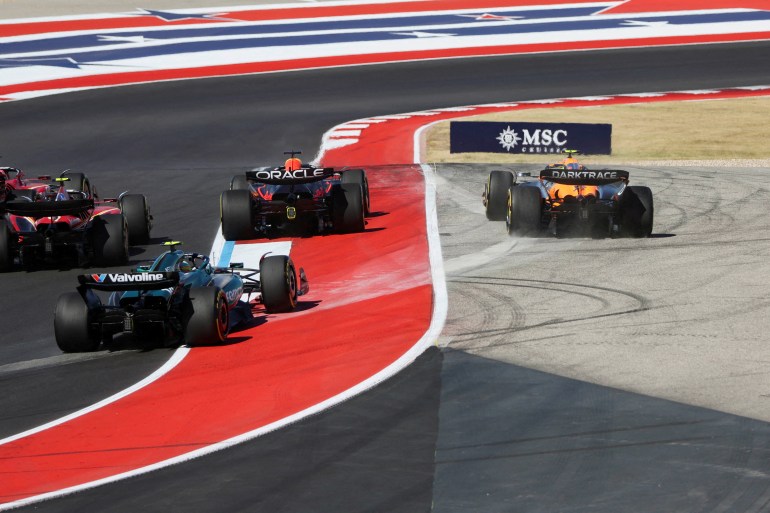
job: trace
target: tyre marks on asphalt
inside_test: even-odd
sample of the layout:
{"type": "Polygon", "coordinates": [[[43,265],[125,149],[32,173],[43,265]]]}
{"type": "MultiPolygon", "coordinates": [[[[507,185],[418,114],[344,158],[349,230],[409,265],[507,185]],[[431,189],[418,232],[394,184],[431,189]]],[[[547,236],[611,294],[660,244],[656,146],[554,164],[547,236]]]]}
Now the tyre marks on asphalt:
{"type": "Polygon", "coordinates": [[[765,457],[770,444],[767,409],[770,386],[766,364],[770,357],[766,342],[770,302],[761,277],[770,272],[766,191],[757,186],[767,171],[723,168],[629,168],[634,183],[649,185],[655,194],[656,215],[655,236],[649,239],[509,238],[503,226],[459,206],[474,190],[480,193],[490,166],[440,165],[439,209],[446,262],[464,262],[448,275],[450,310],[441,342],[445,349],[433,509],[446,513],[474,510],[546,512],[557,511],[763,511],[770,495],[770,468],[765,457]],[[511,242],[510,249],[484,261],[465,256],[511,242]]]}
{"type": "Polygon", "coordinates": [[[628,167],[633,183],[649,185],[655,194],[656,218],[652,239],[620,239],[550,238],[510,239],[501,223],[487,222],[483,217],[460,213],[456,203],[469,192],[482,190],[488,168],[448,164],[437,169],[445,184],[439,191],[443,239],[446,262],[461,261],[467,255],[516,240],[509,250],[488,261],[474,261],[479,267],[462,266],[448,276],[452,304],[441,344],[471,353],[564,376],[770,421],[763,395],[770,383],[765,383],[762,361],[770,361],[770,351],[762,341],[770,328],[770,300],[760,277],[770,272],[770,218],[767,214],[767,192],[757,185],[767,170],[718,167],[628,167]]]}

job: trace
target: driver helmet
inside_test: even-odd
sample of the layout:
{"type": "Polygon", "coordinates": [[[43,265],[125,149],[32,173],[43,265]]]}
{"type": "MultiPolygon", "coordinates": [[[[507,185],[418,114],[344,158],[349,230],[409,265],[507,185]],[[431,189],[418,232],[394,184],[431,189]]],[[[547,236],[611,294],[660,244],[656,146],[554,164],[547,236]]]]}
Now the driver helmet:
{"type": "Polygon", "coordinates": [[[565,161],[564,165],[567,170],[580,170],[582,167],[578,162],[573,160],[571,161],[567,160],[569,161],[565,161]]]}
{"type": "Polygon", "coordinates": [[[179,266],[179,270],[182,272],[190,272],[194,269],[193,268],[191,264],[188,260],[184,259],[180,261],[179,266]]]}
{"type": "Polygon", "coordinates": [[[562,164],[566,170],[582,170],[583,166],[579,162],[571,153],[568,157],[562,160],[562,164]]]}
{"type": "Polygon", "coordinates": [[[302,163],[300,159],[293,157],[288,159],[287,159],[284,166],[286,171],[294,171],[299,169],[302,167],[302,163]]]}

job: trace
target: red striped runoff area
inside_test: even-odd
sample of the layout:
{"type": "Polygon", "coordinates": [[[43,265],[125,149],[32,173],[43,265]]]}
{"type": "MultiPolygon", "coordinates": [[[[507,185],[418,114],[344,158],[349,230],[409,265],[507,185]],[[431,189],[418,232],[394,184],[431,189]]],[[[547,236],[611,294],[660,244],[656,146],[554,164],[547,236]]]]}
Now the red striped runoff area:
{"type": "Polygon", "coordinates": [[[147,82],[429,59],[618,48],[770,40],[770,8],[766,0],[619,0],[567,2],[563,0],[440,0],[380,2],[345,2],[237,7],[224,11],[216,9],[138,10],[124,13],[56,18],[0,21],[0,102],[88,88],[114,86],[147,82]]]}
{"type": "Polygon", "coordinates": [[[176,367],[148,386],[103,408],[40,432],[0,445],[0,500],[7,503],[130,474],[137,469],[149,470],[157,464],[183,460],[265,432],[295,415],[312,413],[319,404],[352,391],[363,382],[377,383],[376,376],[420,344],[412,359],[433,341],[423,339],[430,325],[434,307],[425,210],[425,181],[419,166],[401,166],[370,173],[370,187],[375,215],[369,219],[365,233],[323,236],[292,241],[291,256],[305,267],[311,281],[311,292],[301,300],[298,312],[271,316],[257,311],[258,326],[231,334],[225,346],[194,348],[176,367]]]}

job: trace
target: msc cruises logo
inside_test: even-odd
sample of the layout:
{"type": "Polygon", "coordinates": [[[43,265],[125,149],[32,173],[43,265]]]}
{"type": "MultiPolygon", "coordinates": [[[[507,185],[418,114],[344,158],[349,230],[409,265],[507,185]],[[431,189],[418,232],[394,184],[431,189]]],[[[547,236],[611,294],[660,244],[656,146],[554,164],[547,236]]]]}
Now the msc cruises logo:
{"type": "Polygon", "coordinates": [[[497,138],[500,144],[506,151],[510,151],[517,145],[520,140],[519,136],[514,129],[513,131],[509,125],[508,127],[501,132],[497,138]]]}
{"type": "Polygon", "coordinates": [[[521,153],[554,153],[567,144],[568,133],[567,130],[559,129],[555,130],[549,129],[531,129],[523,128],[520,135],[508,125],[496,138],[502,147],[507,151],[511,151],[521,142],[521,153]]]}

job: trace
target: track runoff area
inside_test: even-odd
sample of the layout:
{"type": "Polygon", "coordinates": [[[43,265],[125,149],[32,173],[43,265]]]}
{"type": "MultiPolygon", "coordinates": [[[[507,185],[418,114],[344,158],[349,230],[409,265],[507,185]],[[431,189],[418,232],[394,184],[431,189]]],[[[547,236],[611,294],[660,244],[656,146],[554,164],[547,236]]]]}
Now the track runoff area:
{"type": "Polygon", "coordinates": [[[563,51],[766,40],[770,38],[770,13],[765,0],[631,0],[566,2],[562,0],[411,0],[391,2],[380,0],[373,2],[337,2],[167,10],[136,9],[126,13],[0,21],[0,101],[9,101],[82,89],[149,82],[415,60],[563,51]]]}
{"type": "MultiPolygon", "coordinates": [[[[221,263],[241,261],[249,268],[266,252],[290,254],[298,266],[306,265],[312,288],[297,312],[279,317],[266,316],[264,324],[232,334],[229,346],[179,349],[167,365],[141,383],[94,406],[0,442],[0,470],[3,474],[0,489],[6,509],[110,482],[206,454],[255,437],[329,407],[380,382],[407,365],[438,338],[446,313],[446,297],[436,218],[435,191],[430,168],[420,164],[422,129],[437,121],[517,109],[761,96],[770,95],[770,86],[713,91],[697,91],[550,100],[452,108],[354,120],[326,132],[317,162],[325,166],[341,166],[351,162],[371,162],[368,172],[374,213],[364,233],[234,244],[217,236],[211,255],[221,263]],[[166,427],[160,432],[154,427],[160,423],[166,427]],[[395,166],[392,162],[415,162],[395,166]]],[[[116,73],[105,83],[106,74],[50,79],[24,83],[4,90],[3,98],[12,100],[82,88],[152,80],[211,76],[212,69],[203,67],[187,75],[125,76],[116,73]]],[[[459,2],[406,2],[399,4],[344,4],[357,13],[335,15],[366,19],[401,6],[410,15],[420,7],[453,8],[452,15],[467,18],[470,6],[458,13],[459,2]]],[[[23,39],[38,30],[103,31],[110,26],[101,18],[20,23],[29,33],[15,36],[23,39]]],[[[113,18],[148,27],[168,27],[170,14],[150,13],[113,18]]],[[[636,7],[641,12],[655,2],[617,2],[591,5],[591,16],[636,7]]],[[[495,12],[478,15],[484,22],[495,16],[510,16],[528,6],[514,2],[483,4],[495,12]]],[[[403,59],[442,57],[449,50],[465,56],[463,48],[405,51],[403,59]]],[[[262,20],[295,15],[299,7],[256,9],[262,20]]],[[[210,14],[193,15],[187,9],[177,21],[190,25],[217,23],[210,14]]],[[[314,20],[331,16],[337,6],[303,6],[314,20]]],[[[677,43],[648,37],[628,46],[677,43]]],[[[738,33],[736,41],[767,36],[755,31],[738,33]]],[[[604,41],[604,47],[622,46],[625,39],[604,41]]],[[[559,7],[556,3],[540,2],[533,10],[559,7]]],[[[364,62],[356,59],[325,64],[342,65],[364,62]]],[[[7,59],[3,71],[20,68],[7,59]]],[[[378,55],[376,62],[394,59],[394,55],[378,55]]],[[[550,50],[577,49],[551,46],[550,50]]],[[[529,51],[550,51],[541,46],[529,51]]],[[[693,42],[691,34],[680,42],[693,42]]],[[[765,13],[748,8],[752,15],[765,13]]],[[[725,40],[720,32],[713,40],[725,40]]]]}

